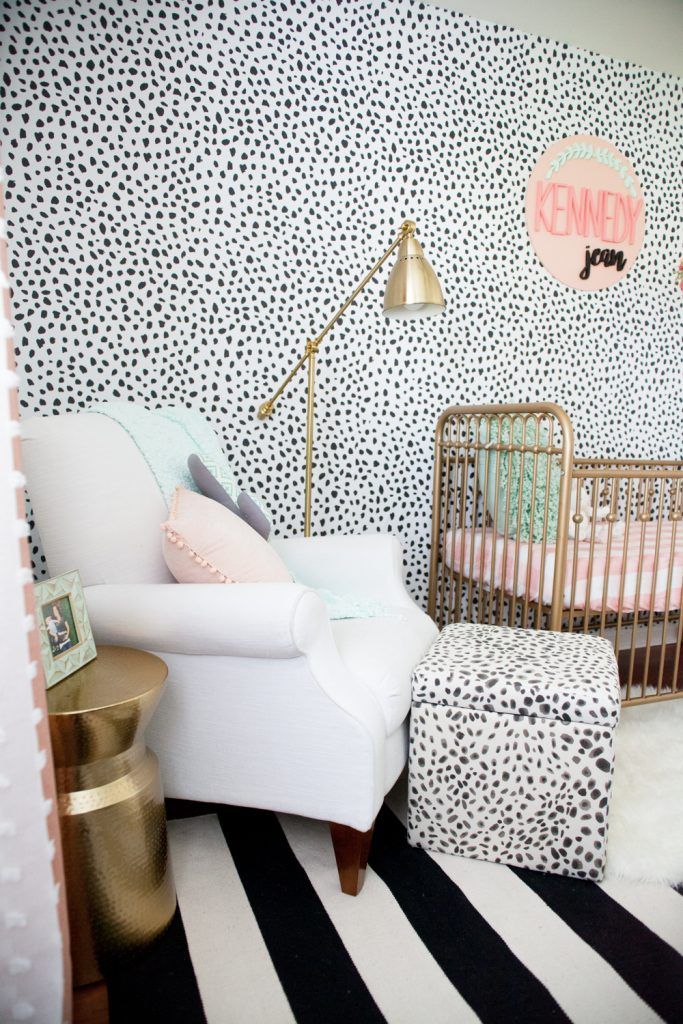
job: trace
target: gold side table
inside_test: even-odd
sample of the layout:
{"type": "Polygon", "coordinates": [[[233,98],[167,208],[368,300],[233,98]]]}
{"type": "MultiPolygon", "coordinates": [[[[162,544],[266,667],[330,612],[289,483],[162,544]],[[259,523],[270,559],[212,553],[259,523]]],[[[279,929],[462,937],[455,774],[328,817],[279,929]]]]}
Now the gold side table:
{"type": "Polygon", "coordinates": [[[129,647],[101,646],[96,659],[46,692],[54,757],[64,858],[75,987],[105,978],[109,967],[120,963],[155,939],[168,925],[175,911],[176,899],[168,853],[165,812],[157,759],[144,745],[144,731],[161,696],[167,673],[165,662],[153,655],[129,647]]]}

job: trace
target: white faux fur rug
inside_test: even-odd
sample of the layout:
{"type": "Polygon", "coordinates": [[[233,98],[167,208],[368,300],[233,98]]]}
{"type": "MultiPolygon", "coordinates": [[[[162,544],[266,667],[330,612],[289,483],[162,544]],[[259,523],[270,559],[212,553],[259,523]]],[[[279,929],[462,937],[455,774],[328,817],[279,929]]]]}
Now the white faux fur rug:
{"type": "Polygon", "coordinates": [[[683,883],[683,698],[675,700],[623,709],[616,736],[615,772],[609,822],[606,877],[674,884],[683,883]]]}

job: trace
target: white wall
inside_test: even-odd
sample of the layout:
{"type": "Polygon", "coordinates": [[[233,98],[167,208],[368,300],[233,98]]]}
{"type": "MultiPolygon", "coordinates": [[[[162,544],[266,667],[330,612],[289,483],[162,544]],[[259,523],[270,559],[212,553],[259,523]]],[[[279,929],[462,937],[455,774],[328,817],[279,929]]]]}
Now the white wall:
{"type": "MultiPolygon", "coordinates": [[[[399,536],[408,551],[409,583],[418,596],[424,593],[430,531],[433,434],[437,416],[449,404],[554,400],[564,406],[574,422],[582,456],[681,457],[683,300],[674,277],[681,256],[680,193],[682,80],[485,22],[413,0],[290,0],[285,4],[209,0],[180,19],[147,16],[144,5],[121,6],[103,29],[90,0],[70,0],[51,16],[48,54],[41,8],[13,17],[0,47],[8,77],[8,116],[0,127],[9,165],[7,202],[25,413],[59,413],[109,399],[189,406],[205,412],[224,438],[239,480],[264,499],[281,534],[301,530],[306,380],[299,378],[266,424],[254,415],[302,349],[386,247],[401,219],[410,215],[445,291],[445,314],[422,322],[385,321],[380,312],[385,275],[372,283],[326,341],[318,363],[313,529],[326,534],[385,529],[399,536]],[[539,264],[525,230],[524,195],[532,168],[549,143],[584,132],[606,137],[631,161],[645,196],[647,237],[628,277],[598,292],[584,293],[560,284],[539,264]],[[33,72],[44,65],[47,85],[33,72]]],[[[172,10],[175,0],[157,0],[154,11],[172,10]]]]}
{"type": "Polygon", "coordinates": [[[531,34],[565,42],[609,56],[634,62],[648,68],[683,76],[683,0],[427,0],[431,3],[481,19],[520,29],[531,34]]]}

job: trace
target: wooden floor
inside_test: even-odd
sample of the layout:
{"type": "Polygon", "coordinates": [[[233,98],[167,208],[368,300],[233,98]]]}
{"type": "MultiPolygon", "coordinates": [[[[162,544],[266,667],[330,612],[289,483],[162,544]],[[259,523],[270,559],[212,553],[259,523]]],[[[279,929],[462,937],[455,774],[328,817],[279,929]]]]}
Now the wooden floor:
{"type": "MultiPolygon", "coordinates": [[[[646,681],[644,678],[646,655],[645,647],[635,649],[633,674],[630,695],[630,699],[625,704],[650,702],[653,700],[672,699],[683,696],[683,651],[679,656],[675,685],[672,686],[674,667],[676,659],[676,644],[668,644],[665,649],[664,668],[662,683],[661,696],[651,694],[643,695],[643,680],[647,687],[656,689],[660,669],[661,649],[658,645],[651,648],[646,681]]],[[[619,671],[622,685],[626,686],[628,680],[631,654],[630,649],[620,651],[618,658],[619,671]]]]}
{"type": "Polygon", "coordinates": [[[73,989],[73,1024],[109,1024],[108,998],[107,987],[103,981],[73,989]]]}

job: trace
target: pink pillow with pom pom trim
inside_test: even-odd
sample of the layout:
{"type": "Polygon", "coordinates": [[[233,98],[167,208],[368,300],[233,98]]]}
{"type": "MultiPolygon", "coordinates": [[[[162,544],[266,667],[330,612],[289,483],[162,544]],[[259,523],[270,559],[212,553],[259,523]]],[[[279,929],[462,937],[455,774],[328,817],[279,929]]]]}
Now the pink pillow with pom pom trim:
{"type": "Polygon", "coordinates": [[[175,490],[168,520],[160,526],[164,532],[163,554],[170,572],[179,583],[291,582],[291,576],[278,554],[253,528],[218,502],[178,486],[175,490]]]}

